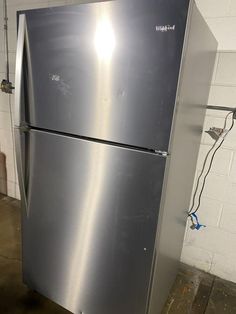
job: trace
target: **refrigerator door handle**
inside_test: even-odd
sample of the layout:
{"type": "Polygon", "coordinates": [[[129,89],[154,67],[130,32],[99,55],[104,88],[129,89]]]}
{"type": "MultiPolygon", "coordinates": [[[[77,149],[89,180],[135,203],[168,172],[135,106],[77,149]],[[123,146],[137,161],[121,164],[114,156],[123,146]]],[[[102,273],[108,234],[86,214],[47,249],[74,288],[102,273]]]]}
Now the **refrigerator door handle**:
{"type": "Polygon", "coordinates": [[[28,208],[26,192],[25,181],[25,177],[23,167],[23,163],[21,139],[23,133],[21,128],[19,127],[15,127],[15,141],[16,157],[18,174],[19,186],[21,198],[22,208],[23,210],[26,214],[28,217],[28,208]]]}
{"type": "Polygon", "coordinates": [[[26,192],[25,177],[23,166],[22,145],[22,136],[24,136],[25,129],[24,122],[22,124],[22,119],[21,115],[22,111],[22,107],[23,69],[24,50],[26,37],[26,21],[25,14],[20,14],[19,17],[18,29],[17,44],[16,60],[15,83],[15,109],[14,113],[15,123],[15,140],[16,158],[18,174],[19,185],[21,197],[22,208],[24,212],[28,215],[28,209],[26,192]]]}
{"type": "Polygon", "coordinates": [[[17,44],[16,60],[15,81],[15,124],[18,128],[19,127],[21,122],[21,111],[22,85],[22,81],[23,61],[24,47],[25,41],[26,23],[25,18],[25,14],[21,14],[19,17],[18,31],[17,44]]]}

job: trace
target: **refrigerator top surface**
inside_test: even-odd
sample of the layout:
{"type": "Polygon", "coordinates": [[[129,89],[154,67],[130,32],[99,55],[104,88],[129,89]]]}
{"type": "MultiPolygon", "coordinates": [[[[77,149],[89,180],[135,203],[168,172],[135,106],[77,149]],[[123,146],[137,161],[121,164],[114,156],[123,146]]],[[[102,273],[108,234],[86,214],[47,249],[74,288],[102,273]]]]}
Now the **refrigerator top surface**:
{"type": "Polygon", "coordinates": [[[167,150],[169,141],[178,82],[189,0],[128,0],[112,1],[71,6],[25,11],[26,21],[26,37],[24,65],[25,116],[21,119],[34,127],[124,144],[145,148],[167,150]]]}

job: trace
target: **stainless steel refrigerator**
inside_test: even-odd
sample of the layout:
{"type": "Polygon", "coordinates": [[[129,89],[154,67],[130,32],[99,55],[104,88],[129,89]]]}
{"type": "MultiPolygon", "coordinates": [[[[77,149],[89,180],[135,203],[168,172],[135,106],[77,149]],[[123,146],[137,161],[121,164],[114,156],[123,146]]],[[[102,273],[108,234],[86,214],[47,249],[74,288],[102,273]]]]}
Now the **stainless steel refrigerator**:
{"type": "Polygon", "coordinates": [[[31,10],[18,12],[18,34],[15,90],[15,130],[18,172],[22,204],[23,281],[30,287],[74,313],[93,314],[156,314],[160,312],[176,273],[182,245],[188,206],[189,202],[215,55],[216,43],[193,3],[188,0],[118,0],[61,7],[31,10]]]}

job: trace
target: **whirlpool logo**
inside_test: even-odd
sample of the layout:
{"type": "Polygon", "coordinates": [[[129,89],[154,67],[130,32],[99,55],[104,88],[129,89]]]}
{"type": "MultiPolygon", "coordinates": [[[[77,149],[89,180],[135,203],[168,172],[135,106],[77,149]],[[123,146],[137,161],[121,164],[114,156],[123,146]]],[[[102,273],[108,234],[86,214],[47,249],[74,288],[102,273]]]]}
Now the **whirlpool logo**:
{"type": "Polygon", "coordinates": [[[175,31],[176,25],[159,25],[157,26],[156,27],[156,31],[158,32],[162,32],[175,31]]]}

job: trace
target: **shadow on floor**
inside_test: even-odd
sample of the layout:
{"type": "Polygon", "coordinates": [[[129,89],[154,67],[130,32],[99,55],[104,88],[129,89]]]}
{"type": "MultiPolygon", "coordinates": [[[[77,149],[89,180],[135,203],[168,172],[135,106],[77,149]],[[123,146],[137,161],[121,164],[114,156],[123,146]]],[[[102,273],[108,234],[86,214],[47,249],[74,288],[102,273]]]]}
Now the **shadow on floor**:
{"type": "Polygon", "coordinates": [[[21,266],[21,242],[19,201],[12,199],[8,197],[0,196],[0,313],[3,314],[50,314],[68,314],[69,312],[35,292],[31,291],[22,283],[21,266]]]}
{"type": "Polygon", "coordinates": [[[0,193],[3,194],[7,194],[7,174],[6,159],[6,155],[2,152],[0,150],[0,193]]]}

